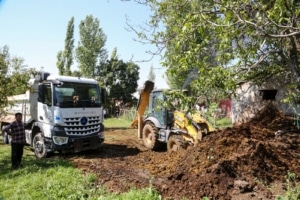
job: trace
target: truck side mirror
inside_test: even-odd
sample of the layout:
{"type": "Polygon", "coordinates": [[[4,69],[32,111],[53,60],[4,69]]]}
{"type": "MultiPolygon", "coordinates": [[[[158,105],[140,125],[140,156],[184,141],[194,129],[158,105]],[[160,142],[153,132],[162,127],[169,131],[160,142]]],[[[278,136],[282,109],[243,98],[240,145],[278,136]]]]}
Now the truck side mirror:
{"type": "Polygon", "coordinates": [[[43,84],[39,84],[38,87],[38,102],[44,103],[45,101],[45,89],[43,84]]]}

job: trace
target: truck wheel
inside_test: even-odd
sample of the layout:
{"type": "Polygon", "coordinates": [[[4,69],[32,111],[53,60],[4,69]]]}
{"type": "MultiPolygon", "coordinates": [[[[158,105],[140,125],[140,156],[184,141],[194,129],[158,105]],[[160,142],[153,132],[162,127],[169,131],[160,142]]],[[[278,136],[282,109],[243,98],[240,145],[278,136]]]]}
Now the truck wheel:
{"type": "Polygon", "coordinates": [[[4,128],[7,126],[3,126],[2,129],[2,142],[5,144],[10,144],[11,142],[11,137],[12,136],[8,135],[7,131],[4,131],[4,128]]]}
{"type": "Polygon", "coordinates": [[[41,133],[39,133],[35,135],[33,141],[33,147],[35,154],[36,157],[39,158],[43,158],[47,157],[47,152],[46,145],[45,145],[43,137],[41,133]]]}
{"type": "Polygon", "coordinates": [[[8,135],[6,131],[2,130],[2,140],[4,144],[9,144],[9,142],[8,135]]]}
{"type": "Polygon", "coordinates": [[[146,147],[151,150],[157,150],[160,146],[160,142],[158,140],[158,130],[153,123],[146,123],[143,128],[142,134],[143,138],[143,142],[146,147]]]}
{"type": "Polygon", "coordinates": [[[184,140],[181,135],[171,135],[168,140],[167,144],[167,148],[168,152],[174,152],[185,149],[187,148],[187,144],[184,140]]]}

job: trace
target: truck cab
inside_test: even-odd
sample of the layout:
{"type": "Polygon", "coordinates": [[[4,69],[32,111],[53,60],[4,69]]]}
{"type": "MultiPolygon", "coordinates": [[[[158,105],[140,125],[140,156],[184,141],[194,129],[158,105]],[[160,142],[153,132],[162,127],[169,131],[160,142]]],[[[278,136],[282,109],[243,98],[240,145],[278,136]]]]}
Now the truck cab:
{"type": "Polygon", "coordinates": [[[23,113],[24,121],[26,124],[26,141],[34,150],[36,157],[41,158],[46,157],[50,153],[55,151],[64,152],[78,152],[86,150],[95,149],[99,148],[104,139],[103,110],[104,98],[105,92],[99,86],[96,80],[87,78],[64,76],[57,76],[46,73],[42,73],[40,76],[30,80],[31,90],[26,92],[22,97],[19,95],[12,97],[9,100],[13,102],[14,109],[7,109],[7,115],[1,118],[1,127],[10,122],[8,118],[16,112],[19,107],[19,112],[23,113]]]}

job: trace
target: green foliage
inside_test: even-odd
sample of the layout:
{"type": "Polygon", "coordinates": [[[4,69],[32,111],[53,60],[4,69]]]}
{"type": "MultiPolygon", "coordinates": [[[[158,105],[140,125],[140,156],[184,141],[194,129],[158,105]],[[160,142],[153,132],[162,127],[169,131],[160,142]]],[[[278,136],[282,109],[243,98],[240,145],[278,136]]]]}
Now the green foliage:
{"type": "Polygon", "coordinates": [[[106,60],[107,56],[107,52],[105,48],[106,36],[100,26],[100,23],[98,19],[93,17],[92,15],[88,15],[85,19],[80,22],[79,27],[80,40],[78,45],[76,49],[76,59],[79,64],[79,68],[81,73],[84,77],[94,78],[101,73],[99,66],[106,60]]]}
{"type": "Polygon", "coordinates": [[[286,181],[285,185],[286,191],[284,195],[280,195],[276,197],[276,200],[296,200],[300,199],[300,188],[298,184],[297,186],[296,177],[297,179],[296,174],[292,173],[293,172],[288,171],[286,177],[286,181]]]}
{"type": "Polygon", "coordinates": [[[152,65],[150,68],[150,70],[148,76],[148,80],[153,81],[151,82],[155,82],[155,75],[154,70],[152,65]]]}
{"type": "Polygon", "coordinates": [[[63,51],[59,51],[57,54],[57,60],[56,64],[59,72],[59,75],[63,75],[64,74],[65,60],[63,53],[63,51]]]}
{"type": "Polygon", "coordinates": [[[170,88],[170,89],[175,90],[173,89],[178,89],[182,88],[183,82],[184,84],[183,80],[179,80],[180,77],[177,77],[180,75],[176,76],[178,75],[176,74],[167,73],[167,83],[170,88]]]}
{"type": "Polygon", "coordinates": [[[108,99],[106,107],[110,107],[115,105],[115,100],[121,100],[124,104],[128,103],[132,103],[137,100],[131,95],[136,91],[137,86],[137,82],[139,77],[139,66],[132,62],[125,62],[118,58],[116,47],[113,51],[110,59],[107,59],[107,52],[105,48],[106,36],[100,26],[99,20],[91,15],[88,15],[85,20],[81,21],[79,26],[80,32],[80,41],[78,46],[76,49],[76,57],[79,64],[80,75],[96,79],[99,83],[101,87],[105,87],[107,90],[107,99],[108,99]]]}
{"type": "Polygon", "coordinates": [[[216,102],[212,103],[211,103],[208,108],[207,115],[212,116],[214,116],[218,111],[218,106],[219,108],[218,103],[214,103],[216,102]]]}
{"type": "Polygon", "coordinates": [[[73,58],[74,40],[74,17],[72,17],[68,23],[68,24],[65,41],[65,47],[63,51],[59,51],[57,55],[57,66],[59,71],[59,75],[70,75],[72,74],[71,70],[71,66],[73,63],[73,58]]]}
{"type": "Polygon", "coordinates": [[[13,57],[10,56],[9,49],[7,46],[2,47],[4,48],[0,48],[0,86],[1,84],[0,91],[0,108],[2,108],[8,105],[7,97],[12,95],[21,94],[25,93],[28,88],[28,82],[30,78],[30,76],[36,73],[36,70],[32,68],[27,68],[27,66],[23,64],[24,60],[15,56],[13,57]]]}
{"type": "Polygon", "coordinates": [[[129,103],[133,103],[137,101],[131,94],[136,92],[137,85],[137,81],[139,77],[139,66],[132,62],[125,62],[117,57],[117,48],[113,50],[111,58],[107,60],[107,50],[105,49],[106,37],[100,25],[99,20],[91,15],[87,15],[85,19],[80,22],[79,27],[80,40],[76,49],[76,59],[79,65],[79,70],[71,72],[70,68],[73,62],[74,34],[74,17],[71,18],[68,24],[65,41],[65,46],[64,50],[58,52],[57,57],[57,65],[60,75],[82,76],[96,79],[101,87],[105,87],[107,90],[107,103],[106,107],[110,107],[115,105],[114,100],[122,100],[124,104],[129,103]]]}
{"type": "Polygon", "coordinates": [[[117,49],[115,48],[111,55],[110,59],[101,65],[101,72],[98,77],[99,82],[101,86],[105,86],[108,92],[108,99],[111,100],[111,105],[105,105],[108,106],[115,106],[114,100],[122,100],[124,106],[127,102],[132,105],[137,100],[132,95],[136,90],[138,84],[137,82],[139,78],[139,66],[132,62],[125,62],[119,59],[117,55],[117,49]]]}
{"type": "MultiPolygon", "coordinates": [[[[244,0],[204,1],[167,0],[163,1],[139,1],[150,7],[153,12],[149,24],[150,31],[141,30],[138,35],[142,41],[148,41],[154,44],[161,50],[165,50],[163,65],[169,67],[167,71],[170,82],[175,82],[183,84],[192,71],[197,73],[190,84],[191,90],[208,98],[212,101],[216,93],[226,95],[227,91],[235,91],[239,81],[250,81],[257,84],[261,84],[273,77],[285,77],[278,80],[291,80],[292,84],[299,81],[300,74],[299,57],[300,45],[299,36],[300,6],[299,1],[294,0],[290,1],[281,0],[273,1],[248,1],[244,0]]],[[[294,88],[294,93],[300,93],[300,88],[294,88]]],[[[289,83],[281,83],[286,86],[289,83]]]]}
{"type": "Polygon", "coordinates": [[[296,107],[298,103],[299,105],[300,99],[300,93],[296,93],[295,90],[295,88],[300,88],[300,86],[299,82],[296,82],[292,83],[286,87],[287,91],[286,89],[286,94],[287,94],[285,98],[284,97],[283,102],[288,103],[289,103],[295,107],[296,107]]]}
{"type": "Polygon", "coordinates": [[[113,99],[119,99],[123,101],[123,103],[132,102],[133,98],[132,94],[135,92],[138,85],[137,82],[139,74],[139,66],[131,62],[124,63],[122,60],[118,60],[117,62],[112,65],[112,70],[114,73],[113,84],[111,85],[110,94],[110,98],[113,99]]]}
{"type": "Polygon", "coordinates": [[[71,75],[71,66],[73,63],[73,58],[74,40],[74,17],[72,17],[68,24],[68,26],[65,41],[65,47],[64,54],[66,59],[65,72],[64,74],[67,75],[71,75]]]}

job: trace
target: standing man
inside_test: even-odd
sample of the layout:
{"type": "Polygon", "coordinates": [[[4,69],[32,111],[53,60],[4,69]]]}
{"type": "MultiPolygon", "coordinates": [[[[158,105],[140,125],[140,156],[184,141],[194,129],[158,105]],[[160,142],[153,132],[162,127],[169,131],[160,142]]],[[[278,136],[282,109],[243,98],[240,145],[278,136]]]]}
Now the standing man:
{"type": "Polygon", "coordinates": [[[22,121],[22,113],[16,113],[15,116],[15,121],[12,122],[12,123],[5,127],[4,131],[7,131],[8,134],[11,135],[11,157],[12,169],[16,169],[22,166],[21,164],[23,153],[24,146],[26,142],[25,133],[25,126],[23,122],[22,121]]]}

